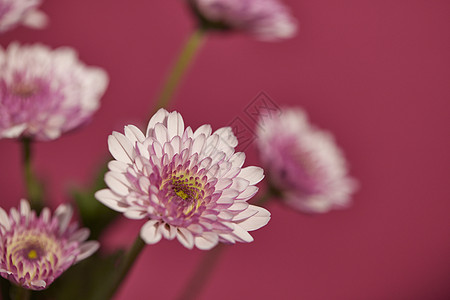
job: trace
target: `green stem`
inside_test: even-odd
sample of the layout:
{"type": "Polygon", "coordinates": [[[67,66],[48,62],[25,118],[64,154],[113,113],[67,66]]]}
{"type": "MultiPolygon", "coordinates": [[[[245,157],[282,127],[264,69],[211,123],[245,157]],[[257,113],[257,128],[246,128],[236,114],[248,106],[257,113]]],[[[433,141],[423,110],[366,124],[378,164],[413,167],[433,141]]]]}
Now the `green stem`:
{"type": "Polygon", "coordinates": [[[32,140],[28,138],[22,138],[23,154],[23,170],[28,200],[30,201],[31,207],[35,210],[39,212],[43,207],[42,188],[39,182],[34,174],[32,166],[32,140]]]}
{"type": "Polygon", "coordinates": [[[202,44],[205,36],[205,29],[199,28],[195,30],[187,41],[177,60],[175,64],[172,68],[170,74],[167,78],[159,95],[155,104],[155,109],[153,113],[155,112],[160,108],[167,107],[182,77],[193,58],[195,54],[202,44]]]}
{"type": "Polygon", "coordinates": [[[23,288],[19,286],[15,286],[14,289],[14,295],[13,299],[18,300],[29,300],[31,296],[31,290],[23,288]]]}
{"type": "Polygon", "coordinates": [[[197,267],[194,273],[189,280],[183,289],[182,292],[177,299],[180,300],[192,300],[197,299],[210,276],[216,265],[223,250],[224,250],[225,246],[224,244],[218,244],[216,247],[206,253],[202,258],[201,262],[197,267]]]}
{"type": "Polygon", "coordinates": [[[126,254],[124,258],[121,262],[115,275],[112,280],[108,283],[107,288],[103,291],[102,295],[96,297],[93,299],[103,299],[108,300],[112,298],[116,292],[127,275],[132,266],[144,247],[146,245],[142,239],[138,236],[126,254]]]}

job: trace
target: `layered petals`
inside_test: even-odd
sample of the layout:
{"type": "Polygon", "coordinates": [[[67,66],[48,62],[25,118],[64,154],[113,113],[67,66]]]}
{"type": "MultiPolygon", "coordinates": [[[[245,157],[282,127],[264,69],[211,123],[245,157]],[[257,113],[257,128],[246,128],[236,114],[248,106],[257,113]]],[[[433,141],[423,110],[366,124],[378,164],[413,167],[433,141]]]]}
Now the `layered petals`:
{"type": "Polygon", "coordinates": [[[323,213],[333,209],[347,207],[351,202],[351,195],[357,188],[357,181],[349,176],[347,163],[342,152],[335,142],[331,133],[319,129],[309,123],[305,112],[299,108],[294,109],[282,109],[281,115],[268,118],[262,118],[259,123],[257,134],[257,143],[261,159],[273,185],[282,192],[284,201],[294,208],[304,212],[313,213],[323,213]]]}
{"type": "Polygon", "coordinates": [[[237,140],[230,128],[225,127],[212,133],[210,125],[204,125],[194,131],[189,127],[185,127],[183,119],[178,112],[169,112],[161,108],[150,120],[145,135],[132,125],[125,126],[125,135],[114,133],[108,138],[109,148],[115,160],[109,163],[109,172],[104,176],[108,188],[97,192],[96,198],[109,207],[122,213],[130,219],[148,219],[141,230],[140,235],[147,244],[155,244],[163,238],[171,240],[176,239],[187,248],[211,249],[219,242],[232,243],[239,242],[249,242],[253,240],[248,232],[266,225],[270,218],[270,213],[264,209],[246,203],[259,190],[255,185],[264,178],[263,170],[258,167],[241,168],[245,158],[244,153],[235,153],[234,148],[237,144],[237,140]]]}
{"type": "Polygon", "coordinates": [[[282,4],[279,0],[190,0],[190,3],[195,13],[200,19],[204,27],[219,29],[237,30],[245,32],[261,40],[272,41],[294,37],[297,29],[297,25],[288,8],[282,4]]]}
{"type": "Polygon", "coordinates": [[[70,223],[73,213],[71,207],[67,205],[60,205],[52,217],[49,208],[44,208],[39,217],[30,208],[29,203],[25,200],[21,200],[19,210],[12,208],[9,215],[0,207],[0,275],[14,283],[27,289],[40,290],[47,288],[51,283],[73,264],[90,256],[99,248],[99,243],[95,241],[86,241],[90,231],[86,228],[78,228],[77,224],[70,223]]]}
{"type": "Polygon", "coordinates": [[[45,27],[48,21],[46,15],[37,8],[42,4],[42,0],[0,0],[0,33],[11,29],[21,24],[29,27],[36,28],[41,28],[45,27]]]}
{"type": "Polygon", "coordinates": [[[13,43],[6,49],[0,48],[0,138],[13,138],[26,137],[38,140],[52,140],[58,138],[61,134],[77,128],[90,120],[93,114],[99,108],[101,95],[105,92],[108,82],[107,72],[99,68],[86,66],[78,60],[76,52],[70,48],[64,47],[52,50],[45,46],[39,44],[22,46],[17,43],[13,43]]]}

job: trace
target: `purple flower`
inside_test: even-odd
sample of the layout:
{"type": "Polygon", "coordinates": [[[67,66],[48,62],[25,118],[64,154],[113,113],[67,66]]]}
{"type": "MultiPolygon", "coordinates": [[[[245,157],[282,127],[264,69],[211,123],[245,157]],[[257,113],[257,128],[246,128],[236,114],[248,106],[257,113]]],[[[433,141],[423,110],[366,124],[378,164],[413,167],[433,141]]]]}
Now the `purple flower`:
{"type": "Polygon", "coordinates": [[[291,15],[289,9],[277,0],[190,0],[191,7],[204,25],[215,28],[240,30],[250,34],[259,39],[270,41],[294,37],[297,27],[295,19],[291,15]]]}
{"type": "Polygon", "coordinates": [[[0,33],[11,29],[20,24],[30,27],[37,28],[43,28],[47,23],[47,16],[36,8],[41,4],[42,0],[0,0],[0,33]]]}
{"type": "Polygon", "coordinates": [[[211,125],[202,125],[194,133],[190,127],[185,128],[183,119],[179,113],[161,109],[151,118],[145,136],[139,129],[132,125],[125,126],[125,135],[115,132],[108,139],[110,152],[115,159],[109,163],[109,171],[104,177],[109,188],[96,192],[96,198],[104,204],[132,219],[148,219],[140,233],[142,239],[149,244],[157,243],[162,237],[170,240],[176,238],[187,248],[211,249],[219,242],[229,243],[254,241],[248,231],[255,230],[267,224],[271,216],[267,210],[247,203],[256,193],[258,189],[255,185],[264,177],[262,168],[252,166],[242,168],[245,158],[245,153],[233,151],[238,141],[229,127],[219,129],[212,134],[211,125]]]}
{"type": "Polygon", "coordinates": [[[286,203],[296,209],[311,213],[324,213],[331,209],[347,207],[350,203],[350,197],[357,187],[356,181],[348,176],[346,161],[341,151],[335,143],[332,135],[309,124],[305,112],[299,108],[293,109],[283,109],[280,115],[267,118],[260,118],[257,134],[257,143],[261,159],[272,185],[280,191],[286,203]]]}
{"type": "Polygon", "coordinates": [[[84,242],[89,235],[89,230],[85,228],[79,229],[76,223],[70,224],[72,209],[67,205],[60,205],[52,217],[49,209],[45,207],[38,218],[35,212],[30,210],[29,203],[25,200],[21,200],[19,211],[12,207],[9,215],[0,207],[0,275],[14,283],[28,289],[41,290],[46,288],[59,276],[73,264],[88,257],[98,249],[99,243],[95,241],[84,242]]]}
{"type": "Polygon", "coordinates": [[[27,46],[21,46],[14,42],[5,50],[0,47],[0,138],[7,138],[28,137],[38,140],[50,140],[58,138],[61,134],[77,127],[88,121],[99,106],[99,100],[106,88],[108,81],[107,75],[102,69],[86,66],[78,60],[76,53],[72,48],[59,48],[53,51],[47,47],[39,44],[27,46]]]}

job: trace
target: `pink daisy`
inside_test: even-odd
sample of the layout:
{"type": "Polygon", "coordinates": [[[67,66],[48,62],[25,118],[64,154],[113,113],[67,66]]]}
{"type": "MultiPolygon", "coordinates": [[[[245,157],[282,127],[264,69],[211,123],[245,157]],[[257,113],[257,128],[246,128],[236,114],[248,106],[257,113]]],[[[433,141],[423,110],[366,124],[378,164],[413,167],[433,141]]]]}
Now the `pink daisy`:
{"type": "Polygon", "coordinates": [[[93,67],[88,67],[78,60],[76,53],[72,48],[59,48],[54,50],[39,44],[21,46],[14,42],[5,50],[0,47],[0,138],[10,138],[27,137],[38,140],[52,140],[57,138],[63,133],[74,129],[82,125],[89,120],[100,105],[100,98],[105,91],[108,81],[107,73],[101,69],[93,67]]]}
{"type": "Polygon", "coordinates": [[[351,203],[351,195],[357,187],[356,181],[348,175],[348,167],[342,152],[336,144],[331,133],[319,129],[309,123],[305,112],[299,108],[293,109],[283,109],[280,115],[260,119],[257,134],[257,143],[261,159],[272,185],[282,192],[285,203],[297,209],[305,212],[318,213],[323,213],[335,208],[345,208],[351,203]]]}
{"type": "Polygon", "coordinates": [[[219,242],[229,243],[254,241],[248,232],[266,225],[270,218],[270,214],[267,210],[247,203],[256,193],[258,189],[255,185],[264,177],[262,168],[252,166],[243,168],[245,153],[233,151],[238,141],[229,127],[219,129],[212,134],[211,125],[203,125],[194,132],[190,127],[185,128],[183,119],[179,113],[161,109],[151,118],[145,136],[139,129],[132,125],[125,126],[125,135],[115,132],[108,139],[109,149],[115,159],[109,163],[109,171],[104,177],[109,188],[96,192],[96,198],[104,204],[132,219],[148,219],[140,233],[141,238],[148,244],[155,244],[163,237],[170,240],[176,238],[187,248],[211,249],[219,242]]]}
{"type": "Polygon", "coordinates": [[[14,283],[27,289],[40,290],[47,288],[51,283],[73,264],[88,257],[98,249],[99,243],[95,241],[85,241],[89,235],[89,230],[85,228],[78,228],[76,223],[69,224],[73,213],[71,207],[67,205],[60,205],[52,217],[49,209],[45,207],[38,218],[35,212],[30,210],[29,203],[25,200],[21,200],[19,211],[12,207],[9,215],[0,207],[0,275],[14,283]]]}
{"type": "Polygon", "coordinates": [[[288,8],[278,0],[190,0],[190,4],[194,11],[200,18],[201,22],[209,27],[221,29],[233,29],[242,31],[254,36],[259,39],[270,41],[294,37],[297,27],[296,21],[292,16],[288,8]]]}

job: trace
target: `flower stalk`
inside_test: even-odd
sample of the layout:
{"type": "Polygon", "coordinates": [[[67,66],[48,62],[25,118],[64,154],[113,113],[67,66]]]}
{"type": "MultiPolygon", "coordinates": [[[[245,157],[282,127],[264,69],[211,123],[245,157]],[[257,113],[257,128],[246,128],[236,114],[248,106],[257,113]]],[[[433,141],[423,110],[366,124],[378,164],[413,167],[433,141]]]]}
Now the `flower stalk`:
{"type": "Polygon", "coordinates": [[[31,290],[23,288],[19,286],[14,286],[14,295],[13,299],[16,300],[29,300],[31,297],[31,290]]]}
{"type": "Polygon", "coordinates": [[[201,292],[203,288],[206,284],[219,260],[222,253],[226,246],[225,244],[218,244],[216,247],[206,253],[202,258],[200,263],[196,269],[194,273],[188,281],[177,299],[180,300],[192,300],[197,299],[201,292]]]}
{"type": "Polygon", "coordinates": [[[33,171],[32,162],[33,157],[32,148],[32,140],[29,138],[22,138],[23,158],[23,171],[27,193],[28,201],[29,199],[32,209],[33,209],[39,212],[44,206],[42,196],[43,198],[43,194],[42,187],[38,180],[33,171]]]}
{"type": "Polygon", "coordinates": [[[126,277],[129,271],[146,244],[145,244],[143,240],[138,236],[130,248],[121,262],[119,266],[118,270],[116,274],[110,282],[106,289],[104,289],[102,295],[98,295],[95,299],[103,299],[107,300],[111,299],[117,291],[120,286],[122,282],[126,277]]]}
{"type": "Polygon", "coordinates": [[[179,83],[191,62],[196,53],[202,44],[203,41],[206,34],[205,30],[199,26],[191,35],[187,41],[178,58],[171,70],[156,101],[153,113],[155,113],[159,108],[163,108],[167,107],[179,83]]]}

